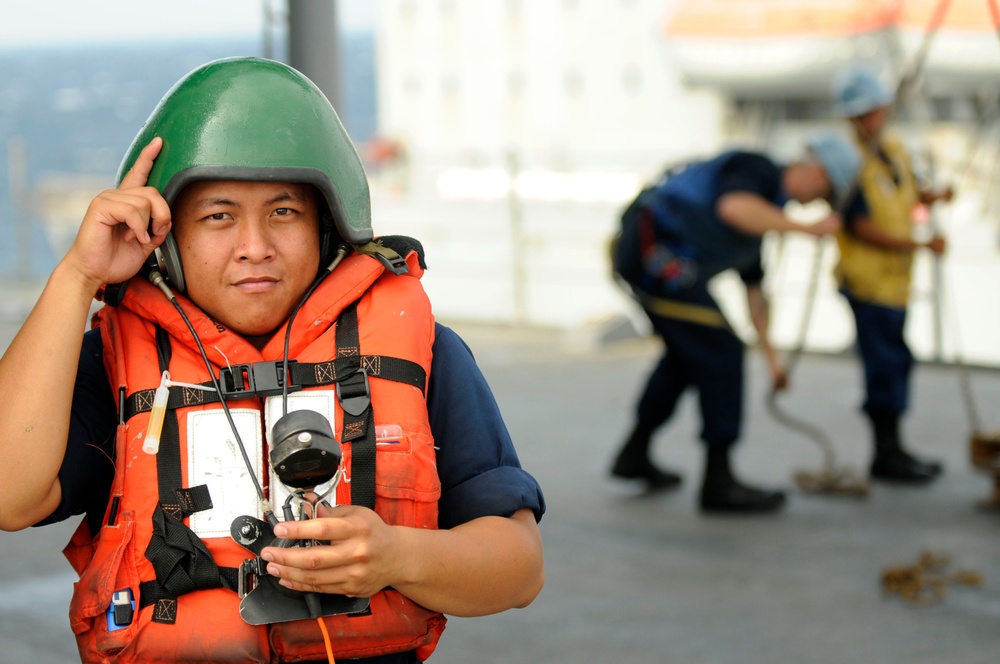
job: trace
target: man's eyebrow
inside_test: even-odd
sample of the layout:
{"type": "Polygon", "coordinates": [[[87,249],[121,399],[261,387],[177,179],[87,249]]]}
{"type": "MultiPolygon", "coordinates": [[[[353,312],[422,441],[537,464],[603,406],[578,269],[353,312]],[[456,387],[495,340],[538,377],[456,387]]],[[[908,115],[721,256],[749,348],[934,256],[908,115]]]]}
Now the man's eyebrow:
{"type": "Polygon", "coordinates": [[[281,202],[300,202],[306,200],[306,198],[291,191],[284,191],[267,200],[265,203],[269,205],[281,202]]]}
{"type": "Polygon", "coordinates": [[[223,197],[219,197],[207,196],[207,197],[194,200],[191,205],[195,208],[202,208],[218,206],[235,206],[236,204],[230,199],[223,197]]]}
{"type": "MultiPolygon", "coordinates": [[[[192,207],[197,208],[203,208],[217,206],[225,206],[238,207],[237,203],[225,196],[207,196],[192,202],[192,207]]],[[[265,205],[271,205],[283,202],[298,202],[305,201],[306,197],[295,193],[294,191],[283,191],[265,201],[265,205]]]]}

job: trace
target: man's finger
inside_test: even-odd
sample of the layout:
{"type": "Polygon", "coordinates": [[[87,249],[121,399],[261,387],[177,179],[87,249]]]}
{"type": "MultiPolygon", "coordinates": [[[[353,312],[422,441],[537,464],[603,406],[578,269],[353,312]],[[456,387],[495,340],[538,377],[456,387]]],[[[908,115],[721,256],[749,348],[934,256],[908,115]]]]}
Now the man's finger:
{"type": "Polygon", "coordinates": [[[274,530],[276,536],[285,539],[312,539],[321,540],[342,539],[348,535],[349,527],[341,519],[320,518],[303,521],[295,521],[283,522],[277,525],[274,530]]]}
{"type": "Polygon", "coordinates": [[[132,167],[123,178],[119,189],[145,186],[147,181],[155,160],[159,153],[162,146],[162,139],[156,136],[152,141],[143,148],[132,167]]]}
{"type": "MultiPolygon", "coordinates": [[[[169,227],[169,208],[157,191],[147,187],[127,191],[111,190],[102,195],[99,211],[104,223],[108,225],[126,224],[140,244],[148,244],[152,241],[149,232],[150,217],[156,218],[160,215],[166,214],[166,218],[159,221],[160,227],[169,227]]],[[[128,242],[131,236],[126,232],[124,239],[128,242]]]]}

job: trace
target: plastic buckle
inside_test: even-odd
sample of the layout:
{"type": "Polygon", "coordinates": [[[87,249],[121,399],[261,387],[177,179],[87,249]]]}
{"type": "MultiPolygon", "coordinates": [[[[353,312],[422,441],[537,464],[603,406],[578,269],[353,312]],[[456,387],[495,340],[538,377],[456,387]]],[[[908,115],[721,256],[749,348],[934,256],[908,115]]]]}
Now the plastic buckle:
{"type": "Polygon", "coordinates": [[[239,365],[233,365],[222,368],[220,372],[221,382],[221,387],[225,397],[239,397],[250,396],[254,391],[254,385],[251,364],[241,364],[239,365]]]}
{"type": "Polygon", "coordinates": [[[345,412],[356,417],[362,415],[371,405],[371,395],[368,375],[363,368],[359,368],[355,372],[336,384],[336,392],[339,403],[345,412]],[[355,377],[359,373],[362,377],[362,383],[357,383],[355,377]],[[356,387],[363,385],[363,392],[357,391],[356,387]],[[347,393],[345,397],[345,386],[347,393]]]}
{"type": "Polygon", "coordinates": [[[245,559],[238,569],[238,595],[241,599],[254,590],[258,585],[261,579],[268,574],[266,570],[266,564],[261,558],[257,557],[252,559],[245,559]]]}
{"type": "Polygon", "coordinates": [[[409,273],[409,268],[404,257],[397,255],[395,259],[387,257],[380,253],[378,256],[381,261],[388,269],[396,275],[401,275],[409,273]]]}
{"type": "MultiPolygon", "coordinates": [[[[258,362],[253,364],[251,368],[255,392],[260,397],[272,396],[282,394],[285,382],[284,369],[284,361],[279,361],[258,362]]],[[[290,393],[300,390],[301,386],[292,385],[289,379],[288,392],[290,393]]],[[[297,361],[288,359],[289,375],[291,372],[291,368],[297,361]]]]}
{"type": "MultiPolygon", "coordinates": [[[[221,372],[223,393],[226,398],[246,398],[251,396],[264,397],[282,394],[284,389],[284,361],[278,360],[235,365],[223,368],[221,372]]],[[[290,385],[288,387],[289,393],[301,390],[301,386],[290,385]]],[[[296,360],[288,360],[289,374],[291,366],[295,364],[296,360]]]]}

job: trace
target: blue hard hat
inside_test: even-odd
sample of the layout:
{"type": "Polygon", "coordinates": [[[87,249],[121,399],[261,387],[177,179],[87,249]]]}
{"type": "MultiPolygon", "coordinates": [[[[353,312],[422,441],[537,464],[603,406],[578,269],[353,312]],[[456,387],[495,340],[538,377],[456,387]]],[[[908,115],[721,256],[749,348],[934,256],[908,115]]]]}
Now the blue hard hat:
{"type": "Polygon", "coordinates": [[[806,145],[808,150],[823,168],[831,185],[835,199],[839,201],[849,190],[853,182],[857,179],[862,163],[861,155],[856,145],[841,135],[832,133],[823,133],[815,136],[808,140],[806,145]]]}
{"type": "Polygon", "coordinates": [[[833,90],[835,101],[835,112],[838,116],[846,118],[861,116],[879,108],[887,107],[893,103],[893,95],[873,71],[862,67],[854,67],[841,72],[833,80],[833,90]]]}

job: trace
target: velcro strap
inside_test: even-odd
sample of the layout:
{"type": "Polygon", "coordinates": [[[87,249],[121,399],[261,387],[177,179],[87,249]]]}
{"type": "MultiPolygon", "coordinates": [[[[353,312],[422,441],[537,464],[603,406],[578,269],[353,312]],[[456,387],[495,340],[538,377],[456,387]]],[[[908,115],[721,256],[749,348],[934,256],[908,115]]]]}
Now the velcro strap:
{"type": "Polygon", "coordinates": [[[183,516],[187,517],[192,514],[214,508],[210,493],[207,485],[200,485],[195,487],[187,488],[175,489],[174,492],[177,497],[183,516]]]}

